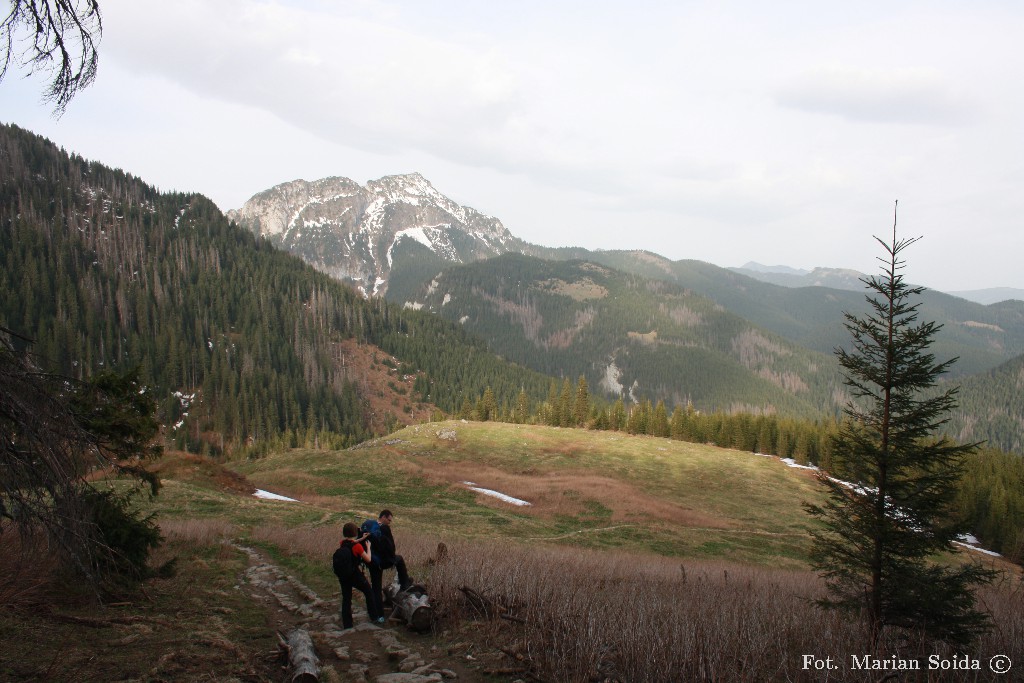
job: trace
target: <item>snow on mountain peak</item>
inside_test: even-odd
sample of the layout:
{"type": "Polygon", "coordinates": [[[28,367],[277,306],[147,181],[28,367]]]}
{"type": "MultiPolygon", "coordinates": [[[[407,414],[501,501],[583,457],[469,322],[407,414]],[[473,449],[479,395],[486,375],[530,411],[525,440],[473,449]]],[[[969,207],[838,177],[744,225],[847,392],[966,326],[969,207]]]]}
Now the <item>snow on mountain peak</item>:
{"type": "Polygon", "coordinates": [[[369,180],[364,187],[345,177],[330,177],[314,181],[294,180],[256,194],[239,209],[227,212],[229,218],[297,254],[316,267],[338,278],[372,283],[372,294],[385,294],[396,248],[405,243],[418,243],[446,262],[463,263],[500,254],[517,248],[519,242],[497,219],[460,205],[441,193],[420,173],[413,172],[369,180]]]}

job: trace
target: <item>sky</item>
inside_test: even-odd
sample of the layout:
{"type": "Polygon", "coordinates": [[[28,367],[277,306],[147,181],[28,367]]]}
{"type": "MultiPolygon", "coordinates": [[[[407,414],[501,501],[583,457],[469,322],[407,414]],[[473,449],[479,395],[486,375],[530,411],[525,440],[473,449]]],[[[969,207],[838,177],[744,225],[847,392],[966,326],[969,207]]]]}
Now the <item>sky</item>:
{"type": "Polygon", "coordinates": [[[58,120],[40,97],[47,80],[13,69],[0,85],[0,119],[43,135],[68,150],[132,173],[163,190],[200,191],[226,210],[240,207],[250,196],[285,181],[343,175],[360,183],[386,175],[419,172],[453,200],[499,218],[513,234],[535,244],[603,249],[646,249],[670,257],[737,267],[749,261],[800,268],[843,267],[876,274],[882,250],[872,237],[892,237],[896,199],[899,236],[924,238],[907,251],[907,279],[944,292],[1002,286],[1024,288],[1024,117],[1024,4],[1017,2],[689,2],[521,1],[515,2],[332,0],[99,0],[104,24],[97,81],[77,96],[58,120]]]}

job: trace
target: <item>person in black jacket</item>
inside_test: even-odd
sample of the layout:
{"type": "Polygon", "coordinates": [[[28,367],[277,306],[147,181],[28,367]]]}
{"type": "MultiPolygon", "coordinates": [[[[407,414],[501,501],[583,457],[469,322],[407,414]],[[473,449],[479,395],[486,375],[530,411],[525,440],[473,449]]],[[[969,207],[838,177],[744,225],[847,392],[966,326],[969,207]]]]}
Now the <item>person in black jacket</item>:
{"type": "Polygon", "coordinates": [[[340,612],[343,628],[348,629],[353,627],[352,604],[352,590],[356,589],[363,593],[366,600],[368,616],[371,623],[382,624],[387,620],[383,616],[380,600],[376,599],[360,568],[361,564],[365,563],[372,568],[372,545],[368,540],[368,535],[357,537],[360,529],[355,523],[346,523],[343,528],[343,538],[332,560],[334,572],[339,579],[341,594],[340,612]]]}
{"type": "Polygon", "coordinates": [[[369,566],[372,589],[377,605],[383,605],[382,579],[384,570],[394,567],[397,572],[401,591],[411,587],[412,582],[409,576],[404,559],[401,555],[396,554],[396,546],[391,527],[393,519],[393,513],[386,508],[380,514],[377,521],[379,525],[379,537],[374,540],[372,551],[373,560],[369,566]]]}

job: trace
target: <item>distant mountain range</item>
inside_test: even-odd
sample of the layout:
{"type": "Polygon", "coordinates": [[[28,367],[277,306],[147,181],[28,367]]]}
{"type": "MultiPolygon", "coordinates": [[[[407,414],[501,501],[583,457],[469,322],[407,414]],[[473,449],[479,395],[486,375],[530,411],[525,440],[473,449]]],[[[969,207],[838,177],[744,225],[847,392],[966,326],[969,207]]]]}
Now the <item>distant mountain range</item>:
{"type": "MultiPolygon", "coordinates": [[[[432,310],[480,336],[500,355],[541,372],[568,377],[585,374],[594,386],[616,395],[693,401],[696,406],[794,411],[832,411],[845,399],[830,378],[833,349],[849,342],[842,314],[866,312],[860,273],[849,269],[819,268],[809,271],[750,263],[742,268],[728,269],[693,260],[672,261],[652,252],[629,250],[595,251],[575,247],[549,248],[520,241],[496,219],[451,201],[417,173],[382,178],[362,186],[343,178],[285,183],[253,197],[229,217],[326,272],[358,287],[366,296],[380,296],[409,308],[432,310]],[[749,341],[755,338],[776,357],[752,359],[749,341]],[[680,320],[701,321],[686,332],[680,320]],[[546,265],[514,255],[569,265],[546,265]],[[639,290],[649,298],[629,298],[639,290]]],[[[1024,353],[1024,301],[1004,300],[989,306],[929,289],[923,296],[921,316],[944,325],[932,350],[939,359],[958,357],[951,378],[986,372],[1024,353]]],[[[1006,401],[994,393],[975,407],[986,415],[1006,401]]]]}
{"type": "MultiPolygon", "coordinates": [[[[783,266],[767,266],[754,262],[749,262],[743,266],[728,269],[746,275],[755,279],[786,287],[823,287],[859,291],[864,291],[862,280],[868,276],[853,269],[829,268],[816,268],[810,271],[783,266]]],[[[1000,287],[986,289],[951,291],[947,294],[985,305],[1011,300],[1024,301],[1024,289],[1000,287]]]]}
{"type": "MultiPolygon", "coordinates": [[[[384,178],[362,186],[344,179],[288,183],[256,196],[228,218],[203,196],[161,192],[126,174],[63,152],[40,137],[8,125],[0,128],[0,204],[5,208],[0,239],[0,324],[36,340],[33,348],[62,372],[78,375],[104,367],[137,365],[160,399],[161,419],[182,446],[220,448],[223,442],[254,444],[280,433],[295,443],[328,429],[356,441],[370,430],[364,398],[366,381],[346,365],[345,343],[370,344],[408,369],[388,388],[396,394],[451,410],[491,386],[500,404],[509,404],[524,388],[532,401],[542,401],[554,381],[585,375],[595,393],[714,409],[809,415],[833,414],[845,399],[831,351],[847,341],[841,313],[863,311],[863,293],[828,287],[785,288],[699,261],[672,261],[648,252],[539,247],[515,238],[495,219],[454,203],[416,174],[384,178]],[[286,247],[337,279],[327,277],[274,246],[286,247]]],[[[964,406],[954,427],[966,438],[992,438],[1009,445],[1022,443],[1024,412],[1013,397],[1022,394],[1016,358],[1024,354],[1024,303],[1011,301],[985,306],[937,292],[926,293],[921,316],[945,325],[933,350],[940,359],[957,356],[960,376],[994,373],[965,381],[964,406]]]]}

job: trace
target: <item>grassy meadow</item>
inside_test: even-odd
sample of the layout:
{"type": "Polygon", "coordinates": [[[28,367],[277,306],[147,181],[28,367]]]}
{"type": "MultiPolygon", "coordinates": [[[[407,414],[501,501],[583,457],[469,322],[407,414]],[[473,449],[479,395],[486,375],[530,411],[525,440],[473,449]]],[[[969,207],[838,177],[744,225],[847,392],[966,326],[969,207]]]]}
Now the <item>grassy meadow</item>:
{"type": "MultiPolygon", "coordinates": [[[[827,680],[864,681],[864,672],[848,669],[849,657],[871,652],[863,624],[816,608],[812,601],[824,594],[819,580],[807,566],[809,524],[801,503],[820,500],[823,493],[811,474],[757,454],[650,437],[510,424],[451,421],[416,425],[345,451],[294,450],[229,465],[254,486],[298,499],[299,504],[241,498],[207,482],[172,484],[157,504],[164,519],[202,517],[230,522],[236,535],[263,548],[314,588],[329,595],[333,581],[324,558],[343,522],[372,516],[384,506],[396,511],[396,536],[415,576],[425,579],[435,600],[441,642],[474,641],[498,646],[516,666],[509,677],[549,681],[617,680],[622,681],[819,681],[822,671],[803,668],[805,653],[840,663],[827,680]],[[521,507],[469,489],[466,482],[532,503],[521,507]]],[[[1024,661],[1024,585],[1017,570],[1001,565],[1008,573],[979,596],[998,626],[976,646],[984,661],[998,653],[1024,661]]],[[[883,643],[878,654],[903,658],[952,657],[955,653],[919,639],[896,637],[883,643]]],[[[901,680],[992,680],[990,672],[925,670],[901,680]]],[[[941,561],[979,561],[980,555],[964,553],[941,561]]]]}
{"type": "Polygon", "coordinates": [[[508,538],[588,548],[628,548],[668,556],[720,559],[750,564],[804,566],[808,524],[801,502],[820,499],[821,493],[810,474],[789,468],[774,458],[689,443],[616,433],[506,424],[451,421],[413,426],[356,448],[338,452],[295,450],[232,466],[257,487],[341,511],[369,515],[389,506],[399,515],[398,528],[407,535],[421,533],[451,539],[508,538]],[[465,481],[532,503],[520,507],[470,490],[465,481]]]}
{"type": "MultiPolygon", "coordinates": [[[[126,601],[128,615],[104,643],[79,647],[75,665],[102,681],[119,659],[141,673],[135,680],[205,680],[196,672],[233,673],[235,680],[276,680],[265,655],[277,626],[260,605],[241,602],[237,584],[246,558],[233,544],[254,546],[329,601],[337,599],[337,584],[328,563],[344,522],[372,517],[384,506],[395,511],[395,537],[414,577],[428,585],[435,609],[435,630],[427,638],[433,650],[465,663],[462,653],[489,653],[505,664],[460,677],[466,681],[863,681],[883,678],[850,668],[850,656],[872,653],[864,624],[814,607],[823,585],[807,565],[809,525],[801,503],[820,500],[823,493],[811,474],[756,454],[649,437],[510,424],[451,421],[416,425],[345,451],[292,450],[227,464],[180,453],[168,453],[156,466],[165,484],[158,498],[139,502],[156,514],[167,541],[158,558],[179,557],[179,576],[147,585],[148,600],[126,601]],[[532,503],[520,507],[469,489],[465,481],[532,503]],[[297,502],[263,500],[250,496],[252,486],[294,498],[297,502]],[[157,657],[170,643],[198,665],[183,669],[182,658],[157,657]],[[829,671],[805,667],[805,654],[838,663],[829,671]],[[106,669],[87,657],[90,646],[110,654],[106,669]],[[186,634],[200,626],[205,639],[195,644],[186,634]]],[[[984,670],[924,670],[900,676],[905,681],[1015,680],[988,672],[989,658],[1002,653],[1024,666],[1024,585],[1018,568],[986,558],[1005,572],[978,596],[997,626],[972,651],[984,670]]],[[[0,673],[46,670],[62,644],[78,637],[65,619],[44,646],[27,649],[14,664],[0,656],[0,673]]],[[[949,662],[956,653],[921,639],[894,634],[874,653],[924,662],[933,654],[949,662]]],[[[23,639],[33,621],[0,619],[0,636],[23,639]]],[[[941,561],[979,561],[986,556],[965,552],[941,561]]],[[[39,680],[28,674],[11,680],[39,680]]]]}

